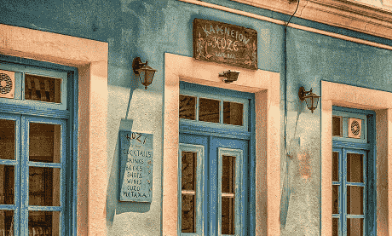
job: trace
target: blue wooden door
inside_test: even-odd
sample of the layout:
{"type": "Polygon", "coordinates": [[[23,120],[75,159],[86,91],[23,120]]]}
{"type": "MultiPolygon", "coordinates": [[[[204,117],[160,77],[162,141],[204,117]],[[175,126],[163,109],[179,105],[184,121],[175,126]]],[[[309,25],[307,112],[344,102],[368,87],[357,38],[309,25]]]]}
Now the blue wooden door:
{"type": "Polygon", "coordinates": [[[248,140],[214,136],[213,134],[209,135],[202,135],[188,134],[180,133],[179,161],[179,194],[179,231],[183,235],[247,235],[248,223],[248,179],[249,175],[248,166],[248,140]]]}
{"type": "Polygon", "coordinates": [[[0,137],[2,144],[3,152],[0,156],[0,191],[3,196],[0,200],[0,220],[2,224],[0,230],[0,235],[64,235],[66,230],[64,226],[65,210],[65,173],[67,145],[67,127],[66,120],[20,115],[0,114],[0,137]]]}

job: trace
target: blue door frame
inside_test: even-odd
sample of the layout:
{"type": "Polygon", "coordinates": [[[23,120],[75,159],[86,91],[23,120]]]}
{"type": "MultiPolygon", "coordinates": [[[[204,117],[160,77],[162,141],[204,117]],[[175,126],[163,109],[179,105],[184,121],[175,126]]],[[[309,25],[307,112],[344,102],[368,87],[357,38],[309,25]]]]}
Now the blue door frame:
{"type": "Polygon", "coordinates": [[[376,141],[375,112],[371,111],[348,108],[340,107],[333,107],[333,115],[342,117],[344,121],[342,126],[343,132],[341,137],[333,137],[333,152],[338,153],[339,155],[339,181],[333,181],[333,185],[339,185],[339,198],[338,214],[333,214],[333,218],[339,218],[339,236],[347,236],[347,218],[364,218],[363,227],[364,235],[376,235],[377,230],[376,211],[377,207],[376,178],[376,141]],[[364,183],[352,183],[347,181],[347,153],[355,153],[363,155],[363,173],[364,183]],[[355,186],[364,187],[363,200],[363,215],[347,215],[347,186],[355,186]],[[347,138],[347,131],[348,127],[346,122],[348,117],[360,118],[364,120],[362,124],[365,132],[360,139],[347,138]]]}
{"type": "MultiPolygon", "coordinates": [[[[204,147],[205,150],[201,166],[205,170],[198,175],[204,174],[204,176],[197,176],[201,181],[202,201],[200,208],[196,208],[197,214],[202,214],[202,228],[200,231],[205,233],[200,235],[221,235],[219,227],[221,220],[219,203],[220,201],[220,183],[221,163],[219,160],[222,156],[221,152],[235,155],[235,152],[241,150],[242,152],[241,169],[236,171],[236,176],[241,180],[236,183],[236,189],[239,189],[238,200],[234,206],[239,207],[239,214],[234,215],[236,227],[240,227],[236,235],[248,235],[249,225],[248,185],[249,176],[250,174],[248,170],[248,148],[249,150],[248,140],[243,140],[203,135],[198,135],[186,134],[180,133],[180,144],[190,144],[204,147]]],[[[199,234],[188,234],[190,235],[197,235],[199,234]]]]}
{"type": "Polygon", "coordinates": [[[4,70],[15,71],[16,85],[20,89],[15,91],[15,100],[0,98],[0,119],[14,120],[16,125],[15,131],[16,135],[15,140],[16,143],[14,160],[0,160],[0,164],[15,166],[15,183],[22,183],[15,186],[15,193],[14,197],[15,201],[13,205],[0,205],[0,210],[14,210],[14,219],[17,223],[14,227],[13,235],[27,235],[28,233],[26,226],[28,221],[28,211],[40,210],[47,211],[60,211],[60,235],[77,235],[77,222],[76,215],[77,209],[77,156],[78,104],[78,72],[76,68],[44,62],[8,56],[0,55],[0,69],[4,70]],[[62,139],[61,148],[61,163],[52,163],[30,162],[27,157],[28,155],[28,132],[30,122],[36,123],[57,124],[62,127],[61,135],[62,139]],[[28,197],[28,173],[29,167],[45,167],[61,169],[60,206],[29,206],[28,197]],[[62,98],[62,102],[60,105],[39,103],[32,101],[23,100],[24,73],[30,73],[50,76],[57,73],[65,74],[62,98]]]}
{"type": "MultiPolygon", "coordinates": [[[[179,235],[218,235],[220,231],[217,223],[221,221],[218,198],[220,200],[220,186],[219,181],[221,169],[219,158],[225,153],[238,157],[241,155],[241,172],[235,175],[241,175],[241,181],[235,185],[241,185],[240,200],[237,204],[241,207],[239,215],[235,216],[239,221],[235,222],[242,226],[240,233],[235,235],[255,235],[255,230],[255,146],[255,129],[254,94],[245,93],[229,90],[180,82],[180,94],[195,95],[201,93],[207,97],[218,98],[229,97],[233,101],[238,98],[239,102],[247,101],[245,122],[246,126],[242,127],[238,127],[231,125],[217,125],[206,122],[198,122],[180,119],[180,152],[182,144],[203,148],[204,157],[202,163],[204,172],[198,173],[203,175],[202,180],[203,185],[200,188],[203,193],[201,197],[203,200],[199,210],[202,214],[202,219],[197,220],[197,222],[202,222],[202,229],[194,234],[189,234],[181,233],[181,222],[178,231],[179,235]],[[238,151],[241,150],[242,154],[238,151]]],[[[180,223],[181,205],[181,197],[179,197],[179,212],[178,217],[180,223]]],[[[181,196],[181,188],[179,184],[179,196],[181,196]]]]}

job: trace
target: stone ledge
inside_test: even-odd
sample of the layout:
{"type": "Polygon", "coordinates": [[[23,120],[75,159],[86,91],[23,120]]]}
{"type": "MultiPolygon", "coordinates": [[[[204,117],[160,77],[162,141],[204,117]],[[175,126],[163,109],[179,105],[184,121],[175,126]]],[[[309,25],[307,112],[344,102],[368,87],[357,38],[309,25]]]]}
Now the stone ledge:
{"type": "MultiPolygon", "coordinates": [[[[351,30],[376,36],[389,39],[392,39],[392,12],[379,8],[375,8],[357,3],[340,0],[300,0],[300,2],[297,13],[295,15],[296,17],[321,23],[351,30]]],[[[297,2],[289,3],[289,0],[277,0],[273,1],[267,0],[231,0],[238,2],[282,13],[289,15],[293,14],[297,6],[297,2]]]]}

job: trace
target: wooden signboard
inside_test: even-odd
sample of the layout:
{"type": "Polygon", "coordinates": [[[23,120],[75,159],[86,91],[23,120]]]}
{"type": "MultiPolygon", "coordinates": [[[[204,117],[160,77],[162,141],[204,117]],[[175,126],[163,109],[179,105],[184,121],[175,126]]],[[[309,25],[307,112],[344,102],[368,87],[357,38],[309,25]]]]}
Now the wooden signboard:
{"type": "Polygon", "coordinates": [[[128,131],[120,131],[121,178],[120,201],[148,202],[152,202],[153,158],[153,134],[140,133],[128,131]]]}
{"type": "Polygon", "coordinates": [[[257,32],[252,29],[242,27],[214,21],[199,19],[194,19],[193,38],[194,58],[200,60],[222,63],[257,70],[257,32]]]}

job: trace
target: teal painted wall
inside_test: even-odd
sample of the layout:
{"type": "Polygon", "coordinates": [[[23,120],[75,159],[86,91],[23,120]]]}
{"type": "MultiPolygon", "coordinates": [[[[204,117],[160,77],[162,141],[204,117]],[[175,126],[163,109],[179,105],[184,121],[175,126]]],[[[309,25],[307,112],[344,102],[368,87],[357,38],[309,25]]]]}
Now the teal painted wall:
{"type": "MultiPolygon", "coordinates": [[[[282,191],[283,200],[281,205],[282,219],[282,235],[318,235],[320,227],[320,108],[313,115],[298,99],[298,87],[303,86],[320,95],[321,80],[347,84],[392,92],[392,83],[389,77],[392,71],[391,61],[392,57],[391,51],[376,48],[290,28],[287,31],[287,49],[285,54],[284,39],[284,26],[277,25],[229,13],[171,0],[65,0],[61,1],[51,0],[28,1],[24,0],[3,0],[0,6],[1,17],[0,23],[108,42],[109,48],[108,85],[109,89],[108,120],[108,165],[109,177],[107,209],[106,210],[109,235],[160,235],[161,225],[161,207],[162,183],[161,179],[162,159],[162,101],[165,52],[188,56],[192,56],[192,23],[195,18],[213,20],[255,29],[258,33],[258,68],[281,73],[281,104],[282,114],[281,124],[283,128],[287,118],[287,149],[293,157],[289,158],[282,154],[282,188],[289,191],[282,191]],[[119,162],[118,147],[118,130],[131,124],[121,120],[126,118],[136,120],[132,127],[140,130],[154,133],[155,145],[153,203],[118,203],[119,162]],[[137,56],[149,61],[149,65],[158,70],[153,83],[146,92],[136,80],[131,67],[132,59],[137,56]],[[144,118],[153,119],[150,123],[141,121],[144,118]],[[287,78],[285,67],[285,55],[287,55],[287,78]]],[[[391,45],[392,41],[295,18],[291,22],[391,45]]],[[[208,2],[226,6],[286,21],[290,16],[256,8],[226,0],[208,0],[208,2]]],[[[284,143],[281,144],[282,153],[286,152],[284,143]]],[[[282,127],[282,141],[285,135],[282,127]]]]}

